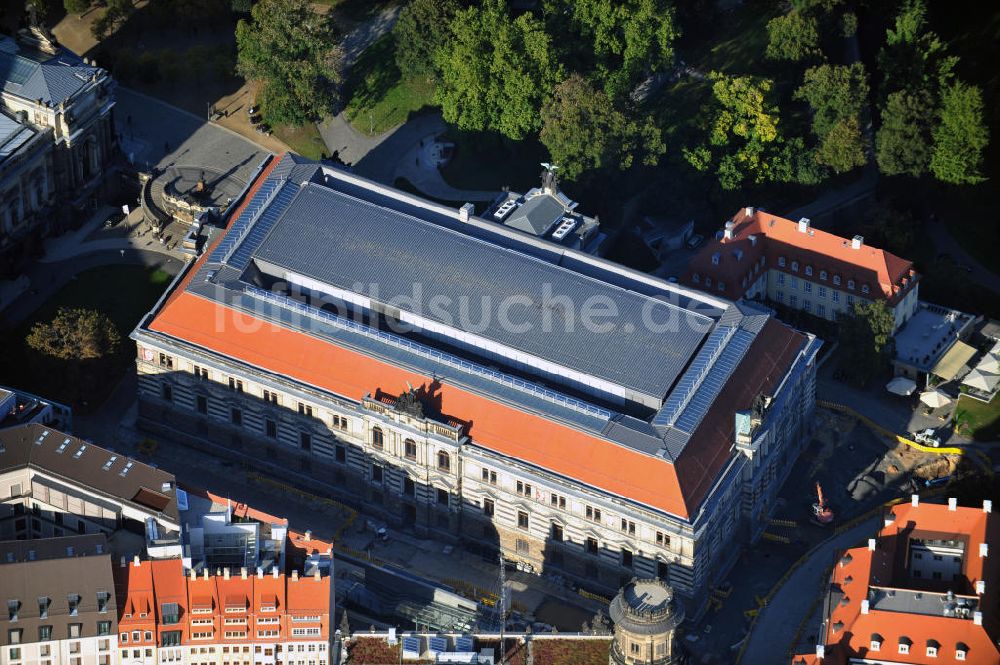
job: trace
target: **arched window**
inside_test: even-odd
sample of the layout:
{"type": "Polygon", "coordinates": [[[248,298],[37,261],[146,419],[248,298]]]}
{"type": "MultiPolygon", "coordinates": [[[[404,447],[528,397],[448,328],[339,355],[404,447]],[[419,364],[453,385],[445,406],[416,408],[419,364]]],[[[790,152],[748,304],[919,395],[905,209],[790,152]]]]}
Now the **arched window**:
{"type": "Polygon", "coordinates": [[[378,427],[374,427],[372,430],[372,443],[373,447],[379,450],[384,450],[384,436],[382,430],[378,427]]]}
{"type": "Polygon", "coordinates": [[[439,470],[446,471],[450,471],[450,456],[447,452],[439,451],[437,455],[437,465],[439,470]]]}
{"type": "Polygon", "coordinates": [[[404,442],[404,452],[405,458],[411,460],[415,460],[417,455],[417,447],[416,442],[412,439],[406,439],[404,442]]]}

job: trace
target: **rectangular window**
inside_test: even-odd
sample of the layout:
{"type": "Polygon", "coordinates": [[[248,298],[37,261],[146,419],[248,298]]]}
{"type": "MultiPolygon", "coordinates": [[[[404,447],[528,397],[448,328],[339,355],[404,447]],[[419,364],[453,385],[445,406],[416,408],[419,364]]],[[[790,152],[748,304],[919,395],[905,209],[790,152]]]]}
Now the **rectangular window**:
{"type": "Polygon", "coordinates": [[[812,283],[807,281],[803,281],[803,290],[807,293],[811,293],[812,291],[812,283]]]}
{"type": "Polygon", "coordinates": [[[495,505],[493,499],[485,498],[483,501],[483,511],[484,515],[492,517],[495,511],[495,505]]]}
{"type": "Polygon", "coordinates": [[[525,555],[529,554],[530,550],[530,546],[528,541],[524,539],[516,539],[516,550],[518,554],[525,555]]]}
{"type": "Polygon", "coordinates": [[[279,401],[278,393],[264,389],[263,392],[263,400],[267,403],[278,405],[279,401]]]}
{"type": "Polygon", "coordinates": [[[208,378],[208,372],[207,368],[204,368],[197,365],[193,365],[193,373],[197,378],[207,380],[208,378]]]}
{"type": "Polygon", "coordinates": [[[818,296],[821,298],[826,298],[827,296],[827,288],[821,285],[818,289],[818,296]]]}
{"type": "Polygon", "coordinates": [[[342,463],[346,463],[346,446],[338,444],[335,448],[335,458],[337,462],[342,463]]]}
{"type": "Polygon", "coordinates": [[[265,430],[266,436],[273,439],[277,439],[277,423],[272,419],[265,419],[265,430]]]}
{"type": "Polygon", "coordinates": [[[233,407],[231,410],[231,424],[238,426],[242,426],[243,422],[243,417],[242,410],[238,408],[233,407]]]}
{"type": "Polygon", "coordinates": [[[551,532],[550,530],[551,539],[556,542],[562,542],[564,538],[563,529],[562,525],[556,523],[552,523],[551,526],[551,532]]]}
{"type": "Polygon", "coordinates": [[[176,647],[181,645],[181,631],[163,631],[161,634],[161,647],[176,647]]]}
{"type": "Polygon", "coordinates": [[[621,552],[621,565],[627,568],[631,568],[633,564],[633,555],[631,551],[622,547],[621,552]]]}
{"type": "Polygon", "coordinates": [[[173,358],[165,353],[159,353],[159,366],[166,369],[173,369],[173,358]]]}
{"type": "Polygon", "coordinates": [[[598,542],[595,538],[589,537],[586,540],[586,551],[591,554],[598,554],[598,542]]]}
{"type": "Polygon", "coordinates": [[[311,405],[309,405],[299,402],[298,405],[298,411],[300,415],[304,415],[308,417],[312,417],[313,413],[313,409],[311,405]]]}
{"type": "Polygon", "coordinates": [[[97,631],[98,635],[111,635],[111,621],[97,621],[97,631]]]}
{"type": "Polygon", "coordinates": [[[300,448],[305,451],[311,451],[311,434],[304,432],[300,432],[300,448]]]}
{"type": "Polygon", "coordinates": [[[827,316],[826,315],[825,306],[822,304],[818,304],[817,307],[817,312],[818,316],[823,317],[827,316]]]}
{"type": "Polygon", "coordinates": [[[417,446],[415,442],[411,439],[406,439],[404,442],[404,454],[407,459],[412,460],[416,460],[417,454],[417,446]]]}
{"type": "Polygon", "coordinates": [[[374,463],[371,468],[371,474],[372,482],[380,485],[383,481],[384,473],[383,467],[374,463]]]}
{"type": "Polygon", "coordinates": [[[208,407],[207,404],[207,397],[203,395],[197,395],[196,398],[196,407],[198,412],[202,414],[207,414],[208,407]]]}
{"type": "Polygon", "coordinates": [[[38,626],[38,637],[39,641],[47,641],[51,639],[52,633],[52,626],[48,625],[38,626]]]}
{"type": "Polygon", "coordinates": [[[588,505],[585,511],[587,519],[597,522],[602,522],[602,515],[601,510],[588,505]]]}
{"type": "Polygon", "coordinates": [[[517,522],[519,528],[525,530],[529,529],[529,517],[527,512],[523,511],[518,511],[517,522]]]}
{"type": "Polygon", "coordinates": [[[177,624],[179,621],[179,604],[174,602],[166,603],[161,604],[161,622],[168,625],[177,624]]]}
{"type": "Polygon", "coordinates": [[[242,393],[243,391],[243,381],[234,377],[229,377],[228,381],[230,390],[235,392],[242,393]]]}
{"type": "Polygon", "coordinates": [[[635,535],[636,530],[636,526],[634,522],[622,518],[621,523],[621,531],[629,534],[630,535],[635,535]]]}
{"type": "Polygon", "coordinates": [[[786,280],[786,277],[784,273],[778,273],[777,279],[777,283],[780,285],[784,285],[786,280]]]}
{"type": "Polygon", "coordinates": [[[437,491],[437,504],[444,506],[449,506],[449,494],[446,489],[438,488],[437,491]]]}
{"type": "Polygon", "coordinates": [[[172,390],[172,386],[168,383],[162,383],[161,386],[161,397],[166,401],[171,402],[173,397],[172,390]]]}
{"type": "Polygon", "coordinates": [[[656,544],[659,546],[668,547],[670,544],[670,536],[657,530],[656,535],[656,544]]]}
{"type": "Polygon", "coordinates": [[[798,305],[798,299],[796,295],[791,295],[789,298],[789,305],[792,307],[797,307],[798,305]]]}

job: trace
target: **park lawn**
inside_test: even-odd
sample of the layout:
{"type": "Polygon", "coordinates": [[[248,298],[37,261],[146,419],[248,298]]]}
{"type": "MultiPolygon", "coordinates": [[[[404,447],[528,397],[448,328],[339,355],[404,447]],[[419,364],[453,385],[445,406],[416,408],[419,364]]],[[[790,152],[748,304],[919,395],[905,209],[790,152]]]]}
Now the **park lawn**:
{"type": "Polygon", "coordinates": [[[315,124],[311,122],[301,126],[280,125],[273,128],[274,135],[296,153],[309,159],[318,160],[326,157],[326,146],[318,129],[315,124]]]}
{"type": "Polygon", "coordinates": [[[442,177],[453,187],[469,190],[498,190],[507,185],[514,191],[523,192],[540,185],[541,162],[550,161],[546,148],[533,136],[520,141],[513,141],[493,132],[468,132],[452,128],[440,139],[455,143],[454,157],[441,169],[442,177]]]}
{"type": "Polygon", "coordinates": [[[767,22],[784,11],[781,3],[759,1],[742,3],[732,9],[720,12],[717,19],[706,25],[682,35],[678,48],[680,56],[687,64],[703,72],[718,71],[736,75],[743,74],[760,74],[761,63],[766,62],[764,54],[768,41],[767,22]]]}
{"type": "Polygon", "coordinates": [[[425,77],[403,77],[395,62],[395,40],[390,32],[381,37],[362,52],[350,70],[345,86],[346,116],[356,130],[367,135],[381,134],[405,122],[411,114],[433,104],[434,83],[425,77]]]}
{"type": "Polygon", "coordinates": [[[961,395],[956,410],[966,414],[968,427],[973,438],[982,441],[996,441],[1000,436],[1000,397],[995,396],[989,404],[971,398],[965,395],[961,395]]]}
{"type": "Polygon", "coordinates": [[[163,270],[141,266],[114,265],[85,270],[37,308],[27,320],[14,329],[0,333],[7,351],[0,359],[0,374],[8,384],[44,397],[69,404],[85,413],[97,408],[117,385],[135,359],[135,346],[128,336],[165,290],[172,277],[163,270]],[[80,307],[105,312],[118,329],[122,342],[119,352],[112,357],[73,363],[43,356],[29,348],[24,340],[34,323],[50,321],[61,307],[80,307]]]}

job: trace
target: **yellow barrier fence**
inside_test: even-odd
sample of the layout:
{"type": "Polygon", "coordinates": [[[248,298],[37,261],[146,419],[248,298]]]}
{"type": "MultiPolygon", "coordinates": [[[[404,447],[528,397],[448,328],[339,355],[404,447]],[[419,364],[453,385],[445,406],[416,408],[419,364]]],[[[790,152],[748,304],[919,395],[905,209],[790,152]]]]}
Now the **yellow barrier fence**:
{"type": "Polygon", "coordinates": [[[847,414],[857,419],[873,430],[895,440],[899,443],[907,445],[923,452],[943,455],[948,454],[964,455],[964,451],[960,448],[950,447],[931,447],[923,445],[900,435],[886,428],[848,406],[842,404],[816,399],[817,406],[834,410],[847,414]]]}

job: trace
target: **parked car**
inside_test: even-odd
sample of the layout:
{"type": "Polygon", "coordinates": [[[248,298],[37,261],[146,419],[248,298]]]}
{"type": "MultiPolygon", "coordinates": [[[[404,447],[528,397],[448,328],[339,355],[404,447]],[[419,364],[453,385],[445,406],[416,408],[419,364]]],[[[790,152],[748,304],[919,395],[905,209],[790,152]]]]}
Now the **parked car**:
{"type": "Polygon", "coordinates": [[[249,106],[247,110],[249,116],[253,116],[257,114],[258,113],[260,109],[259,105],[254,104],[254,105],[249,106]]]}

